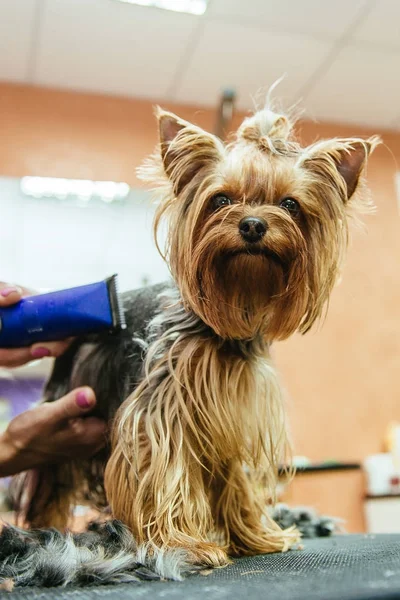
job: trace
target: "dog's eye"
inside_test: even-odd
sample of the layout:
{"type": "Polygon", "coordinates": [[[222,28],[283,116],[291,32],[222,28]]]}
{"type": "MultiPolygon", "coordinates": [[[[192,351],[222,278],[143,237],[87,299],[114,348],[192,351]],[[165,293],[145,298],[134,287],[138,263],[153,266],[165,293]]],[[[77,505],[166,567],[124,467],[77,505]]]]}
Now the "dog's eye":
{"type": "Polygon", "coordinates": [[[225,206],[231,205],[232,203],[231,199],[226,196],[222,194],[217,194],[219,195],[214,196],[212,200],[212,206],[213,210],[216,210],[221,208],[225,206]]]}
{"type": "Polygon", "coordinates": [[[294,199],[289,197],[282,200],[279,205],[282,208],[286,210],[294,217],[298,216],[300,212],[300,206],[298,202],[294,199]]]}

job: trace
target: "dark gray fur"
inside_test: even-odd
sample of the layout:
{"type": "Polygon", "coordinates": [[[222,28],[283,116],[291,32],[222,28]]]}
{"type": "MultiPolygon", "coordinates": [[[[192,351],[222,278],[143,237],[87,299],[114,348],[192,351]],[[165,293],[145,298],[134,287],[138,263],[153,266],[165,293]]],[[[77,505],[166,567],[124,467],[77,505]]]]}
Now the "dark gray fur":
{"type": "Polygon", "coordinates": [[[181,549],[172,549],[165,551],[155,548],[150,554],[147,546],[136,546],[133,536],[121,522],[114,520],[103,524],[93,523],[87,532],[79,534],[63,534],[53,529],[28,531],[6,525],[0,536],[0,580],[11,579],[17,587],[32,586],[52,587],[71,584],[86,586],[92,584],[106,584],[166,579],[180,580],[184,575],[197,570],[193,565],[189,565],[185,551],[181,549]]]}
{"type": "Polygon", "coordinates": [[[295,525],[304,538],[327,537],[339,532],[340,528],[341,520],[336,518],[319,515],[314,509],[307,507],[301,507],[291,508],[284,504],[279,504],[271,512],[272,517],[283,530],[295,525]]]}

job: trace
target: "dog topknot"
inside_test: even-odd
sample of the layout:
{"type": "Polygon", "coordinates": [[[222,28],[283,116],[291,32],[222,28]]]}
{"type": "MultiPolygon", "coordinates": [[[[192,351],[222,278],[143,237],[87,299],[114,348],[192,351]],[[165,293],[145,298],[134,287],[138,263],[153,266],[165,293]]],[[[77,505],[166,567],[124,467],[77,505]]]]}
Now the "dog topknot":
{"type": "Polygon", "coordinates": [[[237,139],[242,140],[247,143],[253,143],[257,145],[259,149],[268,151],[274,154],[286,155],[289,154],[297,154],[300,150],[299,145],[291,139],[293,130],[294,122],[285,115],[274,112],[266,107],[264,109],[257,112],[243,121],[237,132],[237,139]]]}
{"type": "Polygon", "coordinates": [[[286,140],[289,138],[292,131],[292,124],[287,117],[281,114],[278,114],[267,108],[264,108],[250,117],[246,118],[238,129],[237,136],[248,141],[259,141],[260,138],[264,137],[268,137],[273,140],[276,139],[286,140]]]}

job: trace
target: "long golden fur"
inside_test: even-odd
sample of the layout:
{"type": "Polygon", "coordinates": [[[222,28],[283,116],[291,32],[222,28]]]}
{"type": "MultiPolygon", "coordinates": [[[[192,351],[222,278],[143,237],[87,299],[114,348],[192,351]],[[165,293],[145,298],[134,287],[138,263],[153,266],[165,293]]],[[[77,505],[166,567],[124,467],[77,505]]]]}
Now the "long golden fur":
{"type": "Polygon", "coordinates": [[[120,408],[112,437],[113,451],[106,470],[105,486],[113,514],[129,525],[137,539],[159,546],[182,546],[192,551],[194,561],[214,565],[225,564],[228,554],[250,554],[287,550],[300,539],[294,530],[281,531],[266,513],[267,504],[275,499],[278,466],[287,458],[289,444],[280,387],[268,355],[271,341],[284,339],[296,331],[306,332],[322,314],[339,272],[348,237],[347,217],[349,208],[368,209],[369,203],[364,199],[355,201],[353,196],[363,166],[378,140],[342,139],[321,142],[305,149],[287,137],[293,128],[286,118],[265,110],[244,121],[235,139],[228,144],[171,114],[159,110],[160,148],[141,170],[142,177],[159,187],[159,204],[155,220],[155,236],[164,217],[169,222],[166,256],[186,310],[198,316],[210,329],[198,336],[181,331],[165,353],[163,338],[156,341],[147,354],[145,379],[120,408]],[[240,237],[237,224],[246,216],[259,217],[268,223],[268,232],[260,243],[263,251],[252,255],[240,237]],[[301,207],[301,215],[297,220],[279,206],[279,200],[286,197],[296,198],[301,207]],[[230,206],[214,211],[209,203],[220,193],[233,200],[230,206]]]}

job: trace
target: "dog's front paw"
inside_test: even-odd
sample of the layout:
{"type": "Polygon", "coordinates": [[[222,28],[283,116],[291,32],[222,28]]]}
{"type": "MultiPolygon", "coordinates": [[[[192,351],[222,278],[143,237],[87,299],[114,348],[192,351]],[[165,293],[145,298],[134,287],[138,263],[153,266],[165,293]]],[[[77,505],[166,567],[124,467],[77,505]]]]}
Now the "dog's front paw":
{"type": "Polygon", "coordinates": [[[301,538],[300,532],[294,527],[284,529],[259,529],[254,531],[249,529],[237,532],[231,537],[229,549],[229,554],[234,556],[253,555],[281,552],[285,552],[299,545],[301,538]]]}
{"type": "Polygon", "coordinates": [[[188,553],[190,562],[197,566],[213,568],[217,568],[225,566],[230,562],[226,551],[216,544],[212,543],[200,542],[188,548],[188,553]]]}

